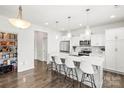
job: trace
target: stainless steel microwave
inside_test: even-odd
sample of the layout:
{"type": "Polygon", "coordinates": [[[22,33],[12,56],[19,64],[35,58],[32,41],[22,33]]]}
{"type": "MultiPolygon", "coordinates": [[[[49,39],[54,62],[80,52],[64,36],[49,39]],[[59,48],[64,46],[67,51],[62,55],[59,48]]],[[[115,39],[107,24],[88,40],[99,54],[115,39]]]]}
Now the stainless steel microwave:
{"type": "Polygon", "coordinates": [[[83,40],[79,42],[80,44],[80,46],[91,46],[91,40],[83,40]]]}

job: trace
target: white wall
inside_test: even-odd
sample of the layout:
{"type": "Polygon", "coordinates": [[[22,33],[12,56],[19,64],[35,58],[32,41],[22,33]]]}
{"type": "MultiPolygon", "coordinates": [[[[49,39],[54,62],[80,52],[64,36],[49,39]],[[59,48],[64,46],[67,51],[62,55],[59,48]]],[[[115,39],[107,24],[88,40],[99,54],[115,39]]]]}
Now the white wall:
{"type": "Polygon", "coordinates": [[[30,69],[34,68],[34,32],[30,30],[24,30],[26,31],[22,31],[20,32],[19,30],[18,35],[18,70],[19,72],[30,69]]]}
{"type": "MultiPolygon", "coordinates": [[[[116,23],[103,25],[91,27],[92,32],[95,34],[105,34],[105,30],[108,29],[122,27],[124,27],[124,21],[122,22],[118,22],[116,23]]],[[[83,28],[81,29],[75,30],[71,32],[73,36],[74,35],[78,35],[77,36],[84,33],[85,31],[84,30],[86,29],[83,28]]],[[[63,35],[67,34],[65,33],[67,32],[63,32],[63,35]]]]}
{"type": "Polygon", "coordinates": [[[10,24],[8,21],[8,18],[3,16],[0,16],[0,31],[2,32],[6,32],[17,33],[18,35],[18,72],[24,71],[30,69],[34,68],[34,31],[36,31],[47,32],[48,34],[48,53],[55,52],[59,51],[59,40],[56,39],[56,34],[60,35],[59,34],[59,32],[53,31],[46,28],[45,28],[35,25],[31,24],[33,25],[29,28],[25,30],[19,29],[12,26],[10,24]]]}

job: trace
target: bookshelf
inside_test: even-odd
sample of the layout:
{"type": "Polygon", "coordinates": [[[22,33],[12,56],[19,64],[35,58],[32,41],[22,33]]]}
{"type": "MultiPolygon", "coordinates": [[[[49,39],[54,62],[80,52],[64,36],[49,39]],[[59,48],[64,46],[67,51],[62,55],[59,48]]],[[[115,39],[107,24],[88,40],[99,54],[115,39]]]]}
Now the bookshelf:
{"type": "Polygon", "coordinates": [[[16,71],[17,69],[17,34],[9,33],[0,32],[0,72],[1,74],[2,70],[6,72],[8,71],[6,70],[10,71],[14,71],[12,70],[16,71]],[[9,69],[11,70],[8,70],[9,69]]]}

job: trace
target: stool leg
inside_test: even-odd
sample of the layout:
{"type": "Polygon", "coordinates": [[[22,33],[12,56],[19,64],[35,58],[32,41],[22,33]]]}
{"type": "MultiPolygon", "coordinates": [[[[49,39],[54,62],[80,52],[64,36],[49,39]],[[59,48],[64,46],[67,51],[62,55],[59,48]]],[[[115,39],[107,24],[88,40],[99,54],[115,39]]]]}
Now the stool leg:
{"type": "Polygon", "coordinates": [[[94,85],[93,84],[93,79],[92,75],[89,74],[91,85],[92,89],[94,85]]]}
{"type": "Polygon", "coordinates": [[[74,68],[77,79],[78,82],[78,76],[76,68],[74,68]]]}
{"type": "Polygon", "coordinates": [[[51,70],[53,70],[53,61],[51,64],[51,70]]]}
{"type": "Polygon", "coordinates": [[[67,74],[65,69],[65,65],[63,65],[64,72],[65,76],[67,74]]]}
{"type": "Polygon", "coordinates": [[[49,69],[48,65],[50,64],[47,64],[47,67],[46,71],[48,71],[48,67],[49,69]]]}
{"type": "Polygon", "coordinates": [[[54,69],[53,65],[53,61],[51,64],[51,68],[52,74],[54,74],[53,71],[53,67],[54,69]]]}
{"type": "Polygon", "coordinates": [[[57,65],[58,64],[54,63],[56,72],[58,69],[57,70],[57,65]]]}
{"type": "Polygon", "coordinates": [[[67,68],[67,75],[69,75],[69,68],[67,68]]]}
{"type": "Polygon", "coordinates": [[[80,87],[82,87],[82,83],[84,82],[85,75],[86,74],[82,73],[82,79],[81,77],[80,87]]]}
{"type": "Polygon", "coordinates": [[[61,82],[61,75],[60,77],[61,73],[61,65],[59,65],[59,78],[61,82]]]}
{"type": "Polygon", "coordinates": [[[92,79],[94,87],[96,88],[95,80],[94,79],[94,75],[92,73],[92,79]]]}
{"type": "Polygon", "coordinates": [[[65,65],[63,63],[64,75],[65,73],[64,83],[65,81],[65,80],[67,76],[66,70],[65,69],[65,65]]]}
{"type": "Polygon", "coordinates": [[[74,88],[74,77],[73,68],[71,68],[72,74],[73,83],[72,84],[74,88]]]}
{"type": "Polygon", "coordinates": [[[47,68],[46,71],[48,71],[50,67],[51,70],[52,61],[51,64],[47,64],[47,68]]]}
{"type": "Polygon", "coordinates": [[[61,65],[58,65],[58,71],[57,69],[58,79],[60,79],[60,75],[61,69],[61,65]]]}
{"type": "Polygon", "coordinates": [[[69,75],[68,73],[69,77],[70,79],[70,74],[71,70],[72,69],[68,68],[69,70],[69,75]]]}
{"type": "Polygon", "coordinates": [[[57,72],[57,80],[59,76],[59,65],[56,64],[57,72]]]}
{"type": "Polygon", "coordinates": [[[61,73],[61,65],[59,65],[59,73],[61,73]]]}
{"type": "Polygon", "coordinates": [[[78,76],[76,68],[74,68],[76,77],[77,79],[77,83],[78,81],[78,76]]]}

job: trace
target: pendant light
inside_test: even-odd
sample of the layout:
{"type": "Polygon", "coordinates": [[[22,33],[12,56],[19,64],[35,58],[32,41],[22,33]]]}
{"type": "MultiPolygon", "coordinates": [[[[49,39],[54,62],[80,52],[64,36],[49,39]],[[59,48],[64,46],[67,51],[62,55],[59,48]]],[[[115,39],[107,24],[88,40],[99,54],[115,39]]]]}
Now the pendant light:
{"type": "Polygon", "coordinates": [[[89,36],[91,35],[91,30],[88,23],[88,16],[90,9],[86,9],[87,16],[86,21],[86,23],[85,34],[89,36]]]}
{"type": "MultiPolygon", "coordinates": [[[[58,25],[59,21],[56,21],[56,27],[58,31],[58,25]]],[[[56,39],[58,39],[58,35],[56,35],[56,39]]]]}
{"type": "Polygon", "coordinates": [[[31,23],[25,20],[23,20],[22,15],[22,6],[19,6],[16,18],[10,18],[9,21],[12,25],[18,28],[25,29],[30,27],[31,25],[31,23]]]}
{"type": "Polygon", "coordinates": [[[70,21],[71,17],[69,15],[68,20],[68,30],[67,37],[70,38],[71,38],[72,34],[71,36],[70,24],[70,21]]]}

